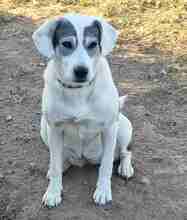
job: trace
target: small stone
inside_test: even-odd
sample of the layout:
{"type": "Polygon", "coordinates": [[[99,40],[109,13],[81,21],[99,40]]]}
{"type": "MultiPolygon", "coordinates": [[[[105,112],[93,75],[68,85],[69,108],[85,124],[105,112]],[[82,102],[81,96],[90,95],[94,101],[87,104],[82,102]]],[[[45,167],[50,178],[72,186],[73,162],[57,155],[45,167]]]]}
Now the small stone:
{"type": "Polygon", "coordinates": [[[4,179],[4,177],[3,173],[0,173],[0,179],[4,179]]]}
{"type": "Polygon", "coordinates": [[[87,185],[88,184],[86,180],[84,180],[83,183],[83,185],[87,185]]]}
{"type": "Polygon", "coordinates": [[[6,121],[10,121],[14,118],[10,115],[9,115],[6,117],[6,121]]]}
{"type": "Polygon", "coordinates": [[[150,185],[151,183],[149,179],[150,178],[148,178],[145,176],[144,175],[141,179],[141,183],[146,185],[150,185]]]}
{"type": "Polygon", "coordinates": [[[151,113],[147,112],[146,111],[145,116],[150,116],[150,114],[151,113]]]}
{"type": "Polygon", "coordinates": [[[16,172],[13,170],[9,170],[8,169],[7,174],[14,174],[16,172]]]}
{"type": "Polygon", "coordinates": [[[36,166],[37,165],[33,162],[32,162],[29,164],[31,169],[34,169],[36,166]]]}
{"type": "Polygon", "coordinates": [[[45,63],[39,63],[39,66],[44,67],[45,65],[45,63]]]}
{"type": "Polygon", "coordinates": [[[167,73],[166,69],[162,69],[161,73],[164,75],[167,75],[167,73]]]}

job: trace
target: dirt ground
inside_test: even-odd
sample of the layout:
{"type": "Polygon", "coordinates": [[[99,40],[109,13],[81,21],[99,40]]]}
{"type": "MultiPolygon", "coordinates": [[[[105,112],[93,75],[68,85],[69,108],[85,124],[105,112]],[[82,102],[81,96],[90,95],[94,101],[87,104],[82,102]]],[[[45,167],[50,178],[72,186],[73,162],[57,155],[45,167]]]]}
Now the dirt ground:
{"type": "MultiPolygon", "coordinates": [[[[180,82],[170,75],[168,65],[171,60],[162,56],[155,49],[147,48],[142,55],[125,51],[120,51],[109,57],[115,81],[121,94],[129,94],[129,99],[125,108],[124,112],[132,122],[134,127],[134,133],[132,145],[133,157],[133,163],[135,167],[135,177],[128,182],[120,178],[114,173],[112,181],[113,197],[112,207],[108,208],[96,207],[92,200],[92,194],[95,188],[97,168],[91,165],[83,168],[72,167],[64,176],[64,195],[63,204],[56,208],[50,209],[41,206],[41,198],[47,186],[46,176],[49,158],[48,150],[41,141],[39,134],[41,95],[43,84],[42,74],[46,63],[37,53],[31,38],[31,34],[36,27],[27,21],[13,17],[8,17],[0,19],[0,154],[0,220],[100,220],[104,219],[121,220],[187,220],[187,110],[187,84],[184,77],[180,82]]],[[[187,74],[187,68],[182,71],[187,74]]],[[[133,48],[130,44],[127,49],[133,48]]]]}

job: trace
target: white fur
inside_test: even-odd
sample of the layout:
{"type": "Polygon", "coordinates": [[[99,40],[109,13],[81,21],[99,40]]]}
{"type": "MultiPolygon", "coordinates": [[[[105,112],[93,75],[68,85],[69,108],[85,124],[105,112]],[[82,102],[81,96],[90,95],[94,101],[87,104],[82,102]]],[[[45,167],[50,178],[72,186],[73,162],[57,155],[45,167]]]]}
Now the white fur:
{"type": "Polygon", "coordinates": [[[45,56],[49,58],[51,58],[55,55],[52,44],[51,38],[54,30],[55,30],[58,18],[54,19],[49,21],[47,21],[42,25],[33,33],[32,37],[35,44],[35,45],[40,53],[45,56]]]}
{"type": "MultiPolygon", "coordinates": [[[[94,163],[100,163],[99,173],[95,192],[93,197],[96,204],[105,204],[112,200],[111,184],[111,180],[113,164],[114,159],[123,154],[119,170],[120,175],[129,177],[133,175],[133,169],[131,163],[131,155],[127,148],[132,136],[132,127],[130,121],[119,112],[125,101],[125,96],[120,99],[112,78],[111,72],[107,61],[104,56],[111,51],[115,44],[117,34],[112,26],[100,19],[103,27],[102,42],[103,54],[95,58],[89,58],[81,44],[78,47],[77,51],[72,55],[60,60],[56,59],[52,46],[51,39],[51,31],[55,29],[56,20],[51,21],[44,24],[34,33],[33,38],[38,49],[44,56],[52,57],[45,71],[44,77],[45,85],[43,90],[42,105],[41,134],[43,141],[49,146],[50,154],[50,162],[48,174],[50,183],[43,199],[44,204],[51,207],[58,205],[61,201],[62,179],[62,173],[72,164],[81,164],[76,162],[77,161],[83,165],[86,159],[94,163]],[[80,57],[82,57],[90,72],[88,80],[95,79],[91,86],[85,83],[82,88],[70,89],[62,86],[57,80],[60,76],[63,81],[73,83],[71,78],[72,68],[76,63],[80,62],[80,57]],[[71,141],[73,146],[66,144],[66,141],[71,141]],[[81,140],[85,141],[85,145],[81,140]]],[[[76,28],[78,37],[81,40],[84,27],[91,23],[97,17],[86,17],[78,15],[67,15],[68,18],[76,28]]]]}

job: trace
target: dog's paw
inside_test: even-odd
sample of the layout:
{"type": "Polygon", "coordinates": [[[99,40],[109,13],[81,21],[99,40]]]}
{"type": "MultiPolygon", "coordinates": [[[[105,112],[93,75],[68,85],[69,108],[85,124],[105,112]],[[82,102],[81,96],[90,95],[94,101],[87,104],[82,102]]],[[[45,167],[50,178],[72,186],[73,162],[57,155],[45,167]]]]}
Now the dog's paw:
{"type": "Polygon", "coordinates": [[[98,185],[94,193],[93,198],[96,204],[99,205],[107,205],[107,204],[112,202],[112,195],[111,188],[111,184],[105,184],[101,185],[100,186],[98,185]]]}
{"type": "Polygon", "coordinates": [[[44,195],[42,201],[42,203],[46,206],[50,208],[58,206],[61,202],[62,198],[61,197],[61,192],[57,192],[59,193],[55,192],[55,193],[51,191],[47,190],[44,195]]]}
{"type": "Polygon", "coordinates": [[[46,206],[48,206],[50,208],[55,207],[60,204],[62,200],[61,195],[62,188],[61,184],[58,183],[53,180],[53,181],[50,182],[48,187],[42,199],[42,203],[46,206]]]}
{"type": "Polygon", "coordinates": [[[118,168],[118,174],[123,177],[129,178],[133,176],[134,174],[134,168],[132,167],[131,160],[131,152],[128,152],[125,156],[125,157],[121,159],[120,164],[118,168]]]}

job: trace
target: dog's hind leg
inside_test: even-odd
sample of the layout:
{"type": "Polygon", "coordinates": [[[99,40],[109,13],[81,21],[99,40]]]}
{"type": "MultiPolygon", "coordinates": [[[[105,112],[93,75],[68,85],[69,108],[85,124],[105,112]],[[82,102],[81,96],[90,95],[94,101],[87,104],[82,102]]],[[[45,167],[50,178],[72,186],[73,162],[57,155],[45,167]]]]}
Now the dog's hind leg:
{"type": "Polygon", "coordinates": [[[117,144],[119,147],[120,164],[118,168],[118,174],[123,177],[129,178],[133,176],[134,174],[134,170],[131,163],[131,159],[132,155],[131,151],[128,150],[128,146],[131,140],[132,136],[132,127],[131,123],[124,115],[120,113],[119,118],[119,125],[117,137],[117,144]]]}
{"type": "Polygon", "coordinates": [[[41,137],[43,142],[48,146],[48,142],[47,127],[47,122],[44,116],[42,115],[41,119],[40,128],[40,135],[41,137]]]}

